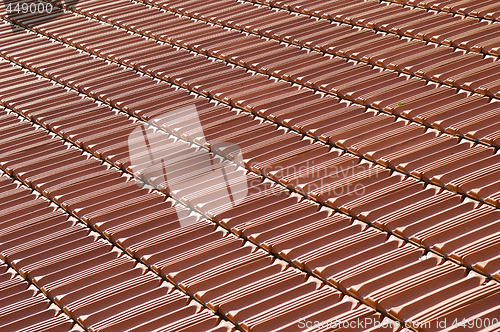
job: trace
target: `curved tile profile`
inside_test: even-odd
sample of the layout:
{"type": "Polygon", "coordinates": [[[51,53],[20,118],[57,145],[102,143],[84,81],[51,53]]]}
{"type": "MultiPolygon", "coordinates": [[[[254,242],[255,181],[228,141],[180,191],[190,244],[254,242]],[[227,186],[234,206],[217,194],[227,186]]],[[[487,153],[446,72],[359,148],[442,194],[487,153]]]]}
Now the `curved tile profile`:
{"type": "Polygon", "coordinates": [[[500,180],[497,60],[446,46],[453,45],[472,51],[495,54],[496,24],[443,13],[487,17],[494,8],[492,1],[403,1],[406,7],[382,1],[198,1],[148,1],[102,0],[50,2],[55,13],[7,13],[4,3],[0,9],[0,260],[0,328],[7,331],[124,331],[398,331],[499,330],[500,309],[500,180]],[[311,19],[312,15],[348,22],[354,26],[311,19]],[[408,7],[431,7],[436,13],[408,7]],[[443,45],[426,44],[426,39],[443,45]]]}

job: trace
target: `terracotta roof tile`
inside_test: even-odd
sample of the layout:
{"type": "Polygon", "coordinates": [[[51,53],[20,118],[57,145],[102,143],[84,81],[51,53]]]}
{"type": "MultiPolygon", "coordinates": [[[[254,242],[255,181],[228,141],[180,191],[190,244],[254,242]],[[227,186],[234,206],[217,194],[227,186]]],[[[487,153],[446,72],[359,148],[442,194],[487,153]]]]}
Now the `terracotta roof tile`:
{"type": "Polygon", "coordinates": [[[53,14],[6,13],[6,3],[1,7],[0,42],[0,254],[0,305],[8,310],[0,324],[7,330],[70,330],[106,331],[127,330],[209,331],[372,330],[427,331],[451,329],[453,320],[489,324],[484,330],[498,329],[493,320],[499,318],[500,247],[499,128],[497,61],[483,54],[497,55],[497,24],[460,15],[496,20],[492,1],[326,1],[139,1],[74,1],[63,4],[50,0],[53,14]]]}

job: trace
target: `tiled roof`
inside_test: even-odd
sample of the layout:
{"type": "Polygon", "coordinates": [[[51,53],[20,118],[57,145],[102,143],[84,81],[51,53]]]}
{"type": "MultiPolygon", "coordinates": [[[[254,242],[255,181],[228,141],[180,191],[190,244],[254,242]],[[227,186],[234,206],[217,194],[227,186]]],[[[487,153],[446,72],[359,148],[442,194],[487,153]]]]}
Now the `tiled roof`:
{"type": "Polygon", "coordinates": [[[464,323],[468,330],[500,331],[500,103],[500,24],[500,5],[495,1],[229,0],[202,1],[154,0],[46,0],[29,3],[17,12],[11,0],[0,5],[0,254],[0,329],[7,331],[345,331],[445,331],[464,323]],[[42,13],[21,13],[37,7],[42,13]]]}

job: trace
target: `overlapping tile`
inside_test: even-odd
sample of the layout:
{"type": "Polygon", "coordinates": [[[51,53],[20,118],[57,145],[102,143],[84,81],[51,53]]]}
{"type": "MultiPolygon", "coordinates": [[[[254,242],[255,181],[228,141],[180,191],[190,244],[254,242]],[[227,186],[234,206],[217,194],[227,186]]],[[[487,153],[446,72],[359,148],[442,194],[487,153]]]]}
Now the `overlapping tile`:
{"type": "MultiPolygon", "coordinates": [[[[328,203],[335,207],[340,207],[346,213],[360,217],[369,222],[373,220],[366,216],[362,216],[357,213],[351,212],[352,208],[348,206],[342,206],[346,203],[342,203],[339,198],[338,198],[333,201],[328,202],[327,195],[326,197],[321,194],[321,192],[325,192],[325,189],[320,190],[322,191],[316,193],[312,192],[311,194],[314,198],[323,202],[324,203],[328,203]]],[[[380,187],[376,187],[376,185],[372,190],[370,186],[370,190],[375,192],[376,193],[381,193],[385,190],[379,186],[381,185],[384,186],[389,184],[390,180],[388,178],[389,182],[385,182],[381,181],[377,185],[380,187]]],[[[373,177],[374,180],[378,181],[379,179],[379,173],[373,172],[369,170],[367,170],[369,172],[366,172],[368,177],[373,177]]],[[[308,193],[310,191],[308,188],[302,189],[304,187],[300,185],[300,183],[298,183],[297,185],[296,183],[297,188],[301,188],[300,190],[303,190],[304,193],[308,193]]],[[[361,178],[356,180],[352,183],[355,183],[356,181],[363,180],[364,182],[360,183],[364,186],[366,186],[368,182],[365,182],[369,179],[368,178],[364,180],[361,178]]],[[[330,193],[332,188],[330,185],[330,187],[326,187],[326,194],[328,195],[329,191],[330,193]]],[[[344,194],[347,194],[346,199],[350,200],[353,198],[349,197],[349,192],[345,192],[344,194]]],[[[395,191],[394,192],[396,196],[400,194],[397,190],[397,186],[393,188],[397,191],[395,191]]],[[[423,196],[416,195],[415,194],[414,199],[418,199],[422,197],[423,196]]],[[[322,178],[318,180],[322,180],[321,184],[324,186],[326,184],[322,178]]],[[[354,178],[358,177],[357,173],[359,172],[355,171],[356,174],[352,174],[354,178]]],[[[241,144],[240,140],[235,143],[241,144]]],[[[403,183],[401,187],[402,188],[406,185],[403,183]]],[[[412,192],[412,188],[409,188],[410,192],[412,192]]],[[[343,188],[341,185],[340,189],[343,190],[343,188]]],[[[363,168],[361,170],[367,171],[363,168]]],[[[432,195],[432,192],[428,193],[432,195]]],[[[361,205],[362,208],[365,205],[361,205]]],[[[398,181],[395,177],[396,182],[398,181]]],[[[414,188],[418,190],[415,186],[414,188]]],[[[328,181],[332,182],[332,180],[328,181]]],[[[348,201],[343,200],[346,202],[348,201]]],[[[246,129],[248,129],[247,126],[246,129]]],[[[383,198],[386,199],[388,198],[383,198]]]]}
{"type": "MultiPolygon", "coordinates": [[[[186,257],[192,257],[189,261],[192,266],[193,262],[193,258],[194,256],[189,255],[189,250],[194,250],[199,251],[199,249],[189,249],[189,247],[184,246],[179,248],[180,250],[182,247],[182,251],[184,251],[188,250],[187,252],[182,255],[186,257]]],[[[160,274],[163,268],[167,268],[168,269],[172,267],[173,266],[163,265],[161,261],[157,263],[159,264],[153,264],[153,268],[160,272],[160,274]]],[[[174,278],[174,280],[178,280],[177,277],[177,273],[175,273],[170,275],[171,278],[174,278]]],[[[151,244],[155,243],[156,245],[157,241],[153,238],[150,242],[151,244]]],[[[132,244],[129,249],[135,252],[134,250],[134,246],[132,244]]],[[[89,221],[91,220],[87,218],[86,218],[83,219],[89,221]]],[[[151,259],[148,263],[152,263],[151,259]]],[[[27,116],[28,115],[30,114],[25,112],[27,116]]],[[[181,239],[180,243],[184,242],[181,239]]],[[[175,241],[179,244],[178,240],[175,241]]],[[[180,277],[181,275],[186,276],[182,274],[178,276],[180,277]]],[[[33,184],[36,186],[35,182],[33,184]]],[[[372,303],[376,303],[378,302],[374,302],[372,303]]],[[[152,259],[154,260],[153,256],[152,259]]],[[[189,233],[190,232],[186,233],[189,234],[189,233]]],[[[318,245],[318,244],[319,243],[315,244],[318,245]]],[[[165,246],[168,247],[168,245],[165,246]]],[[[241,259],[238,260],[241,261],[241,259]]]]}
{"type": "MultiPolygon", "coordinates": [[[[156,229],[157,236],[150,236],[148,240],[132,243],[127,246],[127,251],[148,265],[159,274],[167,277],[214,310],[241,324],[247,329],[266,321],[246,321],[257,316],[264,310],[262,305],[258,305],[247,313],[236,317],[234,301],[245,301],[245,295],[263,299],[276,297],[278,302],[268,302],[277,320],[285,313],[286,308],[277,308],[278,304],[311,293],[322,284],[317,281],[306,281],[307,275],[293,269],[284,270],[286,264],[277,262],[273,264],[264,252],[253,252],[255,247],[243,245],[242,241],[232,236],[222,237],[225,232],[218,231],[214,232],[210,224],[200,221],[188,227],[174,229],[170,232],[162,233],[162,229],[156,229]],[[188,287],[179,282],[196,273],[206,278],[206,269],[217,268],[219,275],[226,273],[230,279],[234,280],[232,286],[227,284],[218,291],[214,288],[193,290],[193,286],[188,287]],[[277,293],[269,294],[261,289],[264,281],[261,274],[248,271],[247,274],[236,273],[243,280],[238,280],[234,276],[236,266],[249,264],[259,259],[264,262],[264,269],[269,279],[269,286],[277,293]],[[206,255],[218,253],[224,254],[207,261],[206,255]],[[282,288],[278,288],[275,282],[283,277],[282,288]],[[252,289],[242,287],[253,283],[258,287],[252,289]]],[[[95,324],[119,324],[114,315],[120,315],[122,311],[131,315],[139,315],[143,312],[135,308],[136,300],[146,301],[148,292],[141,288],[144,282],[151,286],[159,281],[149,274],[134,276],[138,268],[120,274],[105,270],[103,265],[102,269],[93,268],[94,278],[103,278],[95,283],[67,294],[63,291],[74,286],[69,277],[58,280],[48,280],[46,275],[36,281],[59,303],[64,304],[65,311],[78,318],[82,325],[91,327],[95,324]],[[125,310],[123,306],[104,305],[104,301],[125,300],[124,296],[130,296],[129,303],[130,310],[125,310]],[[121,287],[127,287],[128,291],[124,294],[121,287]],[[65,294],[59,297],[58,292],[65,294]]],[[[69,204],[64,204],[64,194],[56,202],[92,227],[99,210],[107,212],[107,216],[111,217],[111,209],[95,203],[85,202],[88,208],[76,213],[69,204]]],[[[33,279],[36,274],[36,268],[54,269],[49,263],[61,260],[63,256],[70,258],[71,252],[40,261],[32,267],[26,261],[25,273],[33,279]]],[[[95,265],[95,255],[82,249],[99,246],[91,237],[86,237],[82,241],[92,241],[86,245],[75,247],[74,251],[85,257],[90,257],[95,265]]],[[[356,302],[351,300],[348,305],[326,312],[327,317],[334,318],[338,315],[343,315],[357,307],[356,302]]],[[[15,161],[24,151],[20,151],[2,166],[12,175],[17,175],[15,161]]],[[[333,305],[342,299],[338,292],[328,287],[329,294],[337,294],[337,300],[327,296],[325,301],[333,305]]],[[[59,157],[64,156],[65,147],[60,143],[59,156],[54,156],[50,162],[55,162],[64,168],[59,157]]],[[[122,215],[127,212],[127,204],[114,205],[114,212],[122,215]]],[[[28,184],[36,189],[43,178],[35,176],[28,184]]],[[[313,306],[307,314],[304,308],[303,316],[315,318],[317,307],[313,306]]],[[[293,324],[297,319],[293,316],[274,324],[293,324]]],[[[84,280],[96,280],[86,272],[81,272],[77,275],[84,280]]],[[[353,317],[363,317],[373,312],[366,308],[353,317]]],[[[48,187],[43,193],[53,199],[52,187],[48,187]]],[[[37,133],[38,141],[50,141],[49,137],[42,139],[44,133],[37,133]]],[[[73,187],[85,187],[84,181],[77,181],[73,187]]],[[[167,317],[157,321],[171,324],[175,324],[167,317]]],[[[52,271],[53,275],[62,278],[62,271],[52,271]]],[[[314,302],[317,298],[304,299],[304,306],[310,301],[314,302]]],[[[127,321],[131,323],[141,321],[140,317],[133,321],[131,316],[127,321]]],[[[29,125],[24,122],[17,125],[28,129],[29,125]]],[[[154,321],[144,326],[154,326],[159,323],[154,321]]],[[[91,177],[93,172],[87,168],[87,177],[91,177]]],[[[143,227],[152,227],[146,220],[143,227]]],[[[140,190],[135,185],[128,190],[140,190]]],[[[53,168],[52,173],[57,174],[58,168],[53,168]]],[[[112,187],[107,186],[108,191],[114,191],[112,187]]],[[[150,292],[162,292],[159,288],[150,292]]],[[[28,180],[17,178],[25,183],[28,180]]],[[[87,159],[79,153],[82,160],[87,159]]],[[[133,201],[133,196],[126,203],[133,201]]],[[[182,312],[191,310],[187,307],[182,312]]],[[[114,173],[108,172],[108,177],[114,173]]],[[[50,247],[50,241],[45,245],[50,247]]]]}
{"type": "Polygon", "coordinates": [[[442,12],[430,12],[419,8],[413,9],[394,4],[390,1],[329,1],[327,6],[301,1],[276,1],[256,0],[251,2],[268,5],[274,7],[281,8],[345,23],[409,37],[459,48],[475,52],[481,52],[498,56],[500,49],[498,34],[500,26],[495,23],[481,21],[470,17],[458,17],[442,12]]]}
{"type": "Polygon", "coordinates": [[[496,21],[498,21],[500,16],[500,6],[497,2],[489,0],[464,0],[460,1],[446,0],[437,1],[433,0],[390,0],[385,2],[391,2],[413,7],[418,7],[442,12],[453,13],[453,14],[467,16],[496,21]]]}
{"type": "MultiPolygon", "coordinates": [[[[319,90],[334,94],[347,99],[382,110],[446,132],[497,146],[494,141],[498,131],[496,124],[491,125],[491,120],[498,115],[497,103],[489,103],[487,99],[469,97],[465,94],[457,94],[452,90],[425,85],[417,80],[407,80],[387,72],[381,72],[362,66],[354,66],[343,61],[335,61],[278,45],[254,38],[242,36],[236,33],[220,30],[221,35],[234,36],[230,39],[223,37],[213,38],[211,33],[199,35],[200,29],[208,32],[215,28],[198,23],[198,29],[193,27],[197,25],[191,21],[168,16],[172,23],[177,22],[184,27],[180,39],[176,38],[179,29],[173,28],[169,30],[163,29],[158,33],[145,30],[136,24],[129,26],[126,19],[114,20],[115,15],[120,16],[119,12],[102,16],[91,8],[78,7],[74,10],[144,34],[148,36],[190,49],[203,54],[207,54],[255,70],[319,90]],[[391,98],[379,100],[382,95],[376,94],[375,102],[371,101],[363,91],[369,83],[388,85],[387,80],[391,80],[404,87],[399,95],[391,88],[391,98]],[[240,49],[228,45],[233,38],[241,38],[242,43],[251,46],[240,49]],[[310,67],[293,69],[293,61],[311,63],[310,67]],[[345,75],[357,75],[347,80],[333,80],[337,74],[345,75]],[[464,119],[471,131],[465,132],[461,122],[458,126],[452,125],[464,119]],[[442,93],[443,100],[447,99],[446,104],[434,98],[435,93],[442,93]],[[456,106],[460,106],[462,111],[457,113],[456,106]],[[485,106],[491,111],[484,114],[485,106]],[[481,137],[479,133],[486,133],[485,137],[481,137]],[[282,59],[281,54],[288,54],[282,59]],[[291,57],[292,51],[296,57],[291,57]],[[192,30],[186,28],[193,26],[192,30]]],[[[450,63],[452,71],[449,75],[440,75],[438,81],[468,89],[478,89],[486,93],[480,82],[463,73],[463,68],[458,71],[456,63],[450,63]]],[[[498,63],[485,60],[483,71],[496,80],[494,68],[498,63]]],[[[378,87],[369,87],[373,92],[381,89],[378,87]]],[[[386,49],[387,41],[380,44],[386,49]]],[[[414,68],[413,73],[419,72],[420,68],[414,68]]],[[[417,59],[416,63],[421,64],[423,59],[417,59]]],[[[150,13],[162,13],[152,9],[150,13]]],[[[471,74],[475,74],[478,70],[474,70],[471,74]]],[[[136,8],[143,8],[139,4],[136,8]]],[[[354,50],[352,54],[359,54],[354,50]]],[[[357,36],[354,40],[360,40],[357,36]]],[[[414,47],[410,48],[414,53],[414,47]]]]}
{"type": "MultiPolygon", "coordinates": [[[[312,95],[306,92],[302,92],[292,88],[288,88],[282,85],[275,87],[271,92],[267,94],[267,100],[257,102],[253,100],[256,98],[262,99],[262,97],[257,97],[258,93],[264,89],[269,89],[273,82],[266,82],[270,87],[260,87],[254,92],[243,94],[229,95],[225,98],[229,98],[230,102],[237,107],[246,109],[258,114],[263,115],[264,109],[268,112],[270,111],[267,102],[271,104],[293,96],[297,98],[302,95],[308,96],[312,95]],[[251,96],[255,95],[255,97],[251,96]]],[[[384,125],[384,130],[391,130],[391,127],[395,131],[401,123],[390,123],[390,117],[384,118],[382,115],[377,117],[374,117],[370,120],[356,124],[352,127],[358,127],[361,131],[364,126],[370,126],[369,121],[379,122],[379,126],[384,125]]],[[[188,84],[196,84],[196,82],[185,81],[191,77],[189,76],[185,76],[187,72],[182,70],[180,71],[174,71],[168,79],[179,85],[188,84]]],[[[334,143],[342,148],[345,148],[353,142],[344,142],[340,136],[336,138],[328,138],[329,143],[334,143]]],[[[421,178],[422,173],[417,170],[405,169],[403,171],[421,178]]],[[[201,66],[203,66],[210,70],[212,63],[209,62],[201,66]]],[[[105,90],[103,95],[99,96],[102,100],[107,100],[106,92],[105,90]]],[[[365,138],[368,134],[364,133],[363,135],[358,135],[357,140],[365,138]]],[[[199,63],[200,59],[192,58],[193,63],[199,63]]],[[[442,182],[437,181],[433,182],[442,186],[446,185],[442,182]]],[[[230,68],[217,66],[213,67],[228,70],[230,68]]],[[[457,146],[452,148],[454,149],[467,148],[463,145],[461,147],[457,146]]],[[[424,180],[431,181],[431,177],[425,177],[424,180]]],[[[148,84],[148,82],[144,81],[136,84],[148,84]]],[[[211,90],[210,94],[217,94],[216,91],[211,90]]],[[[493,197],[493,205],[498,204],[493,197]]],[[[370,160],[370,156],[362,155],[370,160]]],[[[224,100],[224,95],[218,97],[224,100]]],[[[261,77],[261,84],[264,82],[261,77]]],[[[370,135],[377,135],[375,132],[370,135]]],[[[91,92],[89,96],[94,96],[91,92]]],[[[193,70],[189,68],[188,72],[193,70]]],[[[465,153],[471,153],[469,150],[465,153]]],[[[388,139],[387,135],[384,139],[388,139]]],[[[483,198],[488,199],[488,203],[490,198],[483,198]]],[[[157,72],[155,75],[159,75],[161,77],[157,72]]],[[[199,73],[199,70],[195,71],[199,73]]],[[[349,134],[349,131],[345,132],[349,134]]],[[[411,142],[411,139],[407,140],[411,142]]],[[[357,148],[354,148],[356,152],[357,148]]]]}
{"type": "MultiPolygon", "coordinates": [[[[1,311],[0,317],[1,319],[0,328],[7,331],[82,331],[78,325],[74,326],[74,322],[44,296],[38,292],[38,290],[20,277],[17,273],[6,264],[0,264],[0,295],[1,299],[0,303],[1,311]]],[[[0,186],[4,188],[5,180],[2,176],[0,186]]]]}
{"type": "MultiPolygon", "coordinates": [[[[360,31],[345,26],[312,19],[301,19],[286,12],[277,13],[263,8],[255,8],[261,15],[257,18],[248,20],[245,16],[239,16],[236,20],[226,21],[222,12],[214,12],[214,17],[210,12],[211,8],[194,3],[190,6],[193,10],[170,3],[158,2],[147,2],[153,5],[212,24],[218,24],[238,30],[242,29],[249,33],[277,40],[286,44],[291,43],[301,47],[319,51],[389,69],[403,73],[463,89],[495,97],[495,86],[497,86],[498,63],[478,55],[456,51],[451,48],[442,46],[438,47],[413,40],[400,39],[394,35],[375,34],[369,31],[360,31]],[[288,29],[288,21],[296,22],[297,28],[288,29]],[[284,21],[284,25],[268,23],[284,21]],[[282,14],[280,20],[276,20],[277,14],[282,14]],[[318,26],[312,32],[310,26],[318,26]],[[272,20],[263,18],[274,17],[272,20]]],[[[248,10],[253,8],[250,4],[237,2],[229,3],[223,2],[237,12],[246,6],[248,10]]]]}
{"type": "MultiPolygon", "coordinates": [[[[216,317],[224,317],[243,330],[297,329],[296,311],[310,320],[338,319],[351,322],[372,318],[379,322],[386,315],[399,322],[437,321],[459,317],[489,319],[498,314],[498,208],[498,161],[492,149],[461,143],[446,136],[420,132],[422,125],[389,121],[394,118],[334,100],[250,75],[238,68],[260,60],[261,47],[270,43],[230,33],[212,40],[219,44],[234,36],[245,40],[244,52],[230,57],[234,69],[218,62],[200,61],[181,50],[170,48],[96,25],[85,33],[75,32],[88,23],[84,21],[75,28],[62,24],[40,32],[86,51],[82,54],[55,46],[61,44],[19,35],[16,45],[1,53],[16,67],[4,62],[1,76],[6,83],[0,94],[1,103],[13,111],[1,117],[5,124],[0,164],[3,171],[40,193],[90,227],[209,309],[173,322],[167,317],[147,322],[142,318],[160,314],[156,311],[141,310],[136,320],[138,294],[154,294],[157,290],[143,292],[139,278],[125,283],[138,293],[125,301],[131,308],[122,311],[116,306],[105,306],[98,299],[125,299],[119,290],[115,295],[91,285],[94,295],[84,297],[80,290],[60,299],[73,300],[65,310],[79,316],[79,322],[102,330],[130,324],[147,330],[166,324],[177,331],[189,325],[202,330],[227,330],[231,325],[216,326],[216,317]],[[172,196],[177,202],[135,186],[114,168],[131,174],[137,169],[131,164],[126,137],[135,126],[149,120],[166,136],[180,138],[178,143],[209,148],[226,163],[233,163],[232,174],[247,169],[248,198],[240,205],[228,209],[215,198],[207,203],[202,197],[216,187],[175,189],[157,177],[149,179],[152,186],[172,196]],[[189,129],[189,124],[171,118],[153,119],[187,103],[196,103],[205,127],[208,140],[189,129]],[[180,231],[175,210],[181,205],[206,218],[180,231]],[[245,158],[237,162],[212,140],[228,140],[240,146],[245,158]],[[90,52],[138,70],[144,77],[89,56],[90,52]],[[44,127],[34,131],[19,125],[12,112],[44,127]],[[72,92],[36,79],[41,74],[84,95],[83,99],[72,92]],[[110,48],[93,40],[95,32],[119,41],[110,48]],[[152,76],[199,94],[196,100],[185,91],[174,92],[170,85],[153,81],[152,76]],[[204,97],[214,98],[236,107],[215,106],[204,97]],[[67,142],[67,150],[58,138],[40,136],[40,132],[52,132],[67,142]],[[315,142],[285,131],[289,128],[313,138],[315,142]],[[39,75],[21,73],[18,64],[39,75]],[[77,111],[60,109],[61,104],[74,106],[77,111]],[[61,58],[47,61],[43,55],[53,54],[61,58]],[[108,162],[108,167],[96,165],[98,159],[108,162]],[[101,100],[105,105],[94,103],[89,97],[101,100]],[[416,143],[423,147],[417,151],[411,150],[416,143]],[[303,195],[289,194],[285,187],[303,195]],[[25,43],[34,43],[26,53],[25,43]],[[255,119],[241,110],[253,112],[255,119]],[[197,64],[202,70],[191,70],[197,64]]],[[[54,235],[69,240],[74,252],[87,240],[72,239],[79,231],[65,232],[60,223],[42,220],[43,230],[24,220],[20,229],[6,228],[10,238],[3,251],[7,255],[29,256],[14,263],[21,273],[31,279],[40,269],[55,270],[47,263],[63,257],[52,246],[54,235]],[[32,253],[23,242],[40,243],[42,253],[32,253]],[[57,255],[40,261],[39,254],[57,255]]],[[[481,109],[480,99],[469,98],[458,118],[450,109],[399,114],[418,122],[433,118],[436,129],[474,140],[479,136],[460,133],[463,128],[480,128],[485,138],[496,130],[490,120],[496,109],[469,119],[469,104],[481,109]],[[440,114],[450,114],[452,119],[441,127],[440,114]]],[[[117,2],[110,14],[94,12],[99,18],[110,22],[122,16],[116,23],[128,29],[132,15],[148,18],[149,8],[134,14],[135,5],[120,6],[117,2]]],[[[186,33],[197,25],[180,23],[177,28],[185,34],[167,42],[200,52],[196,43],[203,43],[215,31],[209,28],[196,39],[186,33]]],[[[6,211],[34,216],[31,207],[42,208],[40,200],[30,201],[9,189],[6,211]]],[[[282,59],[286,77],[288,49],[270,52],[275,58],[252,69],[265,70],[276,59],[282,59]]],[[[237,22],[240,17],[264,19],[256,7],[224,16],[237,22]]],[[[346,96],[357,99],[366,92],[354,81],[346,96]]],[[[97,269],[105,283],[120,290],[120,282],[104,276],[109,272],[97,269]]],[[[50,285],[62,289],[70,288],[69,279],[50,281],[50,285]]],[[[393,86],[402,92],[409,87],[395,80],[393,86]]],[[[87,281],[91,273],[81,272],[77,277],[87,281]]],[[[374,76],[371,80],[391,80],[391,76],[374,76]]],[[[173,310],[169,299],[159,307],[173,310]]],[[[5,45],[11,43],[8,31],[4,29],[5,45]]],[[[232,8],[229,2],[226,8],[216,8],[223,14],[232,8]]],[[[181,307],[178,312],[189,312],[190,307],[181,307]]],[[[211,57],[227,56],[216,51],[211,57]]],[[[323,65],[310,60],[313,68],[323,65]]],[[[415,331],[427,328],[408,326],[415,331]]],[[[194,165],[182,169],[190,173],[194,165]]],[[[361,67],[355,64],[352,75],[361,67]]]]}
{"type": "MultiPolygon", "coordinates": [[[[201,307],[194,303],[188,306],[189,298],[174,290],[172,285],[162,284],[162,280],[145,269],[135,266],[135,261],[104,241],[99,236],[77,222],[62,211],[49,206],[50,201],[38,198],[25,188],[19,187],[7,175],[1,174],[0,185],[4,191],[14,191],[25,203],[18,202],[13,208],[5,209],[4,205],[9,202],[5,196],[1,199],[2,210],[0,221],[2,226],[0,252],[1,258],[16,269],[18,273],[38,287],[44,293],[36,295],[33,290],[16,291],[12,287],[22,288],[26,282],[9,280],[0,300],[7,314],[2,321],[2,329],[11,330],[69,331],[73,323],[69,317],[80,324],[77,328],[93,331],[114,330],[118,329],[169,328],[176,325],[179,329],[186,328],[195,323],[211,328],[217,327],[218,317],[206,311],[197,314],[201,307]],[[31,203],[38,203],[44,207],[36,210],[37,214],[36,218],[28,218],[32,213],[27,207],[34,207],[31,203]],[[31,291],[34,297],[30,300],[18,298],[31,291]],[[59,306],[51,305],[64,313],[59,315],[54,309],[49,308],[50,303],[47,298],[59,306]],[[23,311],[20,319],[19,309],[11,299],[17,299],[23,311]],[[42,311],[39,306],[46,307],[42,311]]],[[[58,174],[53,169],[52,174],[58,174]]]]}

